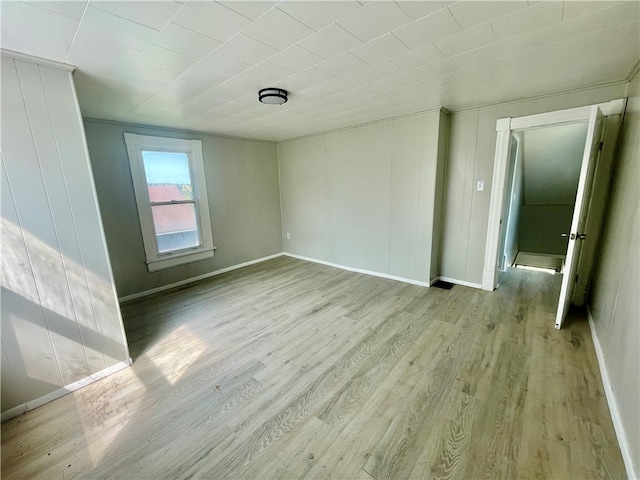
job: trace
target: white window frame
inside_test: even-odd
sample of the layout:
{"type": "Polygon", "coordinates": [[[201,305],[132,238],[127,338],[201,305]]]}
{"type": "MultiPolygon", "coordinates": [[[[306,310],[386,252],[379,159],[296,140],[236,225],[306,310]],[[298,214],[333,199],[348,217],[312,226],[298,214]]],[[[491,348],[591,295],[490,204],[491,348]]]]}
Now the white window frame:
{"type": "Polygon", "coordinates": [[[198,140],[181,139],[141,135],[130,133],[124,133],[127,148],[137,206],[144,246],[148,271],[152,272],[188,263],[213,257],[217,247],[214,246],[205,178],[202,151],[202,142],[198,140]],[[194,247],[162,253],[158,252],[155,230],[142,152],[151,150],[166,152],[177,152],[187,154],[197,221],[201,244],[194,247]]]}

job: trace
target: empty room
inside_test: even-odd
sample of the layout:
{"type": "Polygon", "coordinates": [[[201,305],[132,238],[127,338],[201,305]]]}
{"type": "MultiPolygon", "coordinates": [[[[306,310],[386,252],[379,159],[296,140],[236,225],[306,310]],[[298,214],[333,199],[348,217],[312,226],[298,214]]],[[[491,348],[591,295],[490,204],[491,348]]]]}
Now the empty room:
{"type": "Polygon", "coordinates": [[[8,479],[477,479],[639,479],[640,473],[640,7],[639,1],[199,0],[104,0],[34,1],[0,0],[1,388],[1,475],[8,479]]]}

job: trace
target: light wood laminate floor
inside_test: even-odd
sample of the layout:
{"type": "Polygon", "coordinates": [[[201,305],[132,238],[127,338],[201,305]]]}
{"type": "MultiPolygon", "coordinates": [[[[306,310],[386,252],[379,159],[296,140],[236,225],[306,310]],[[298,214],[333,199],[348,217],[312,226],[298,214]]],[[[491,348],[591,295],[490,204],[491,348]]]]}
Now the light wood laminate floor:
{"type": "Polygon", "coordinates": [[[553,328],[560,276],[511,269],[498,291],[491,293],[455,285],[452,290],[428,289],[282,257],[189,286],[124,304],[122,310],[135,365],[2,425],[2,478],[104,478],[139,479],[185,478],[308,479],[544,478],[573,479],[625,477],[623,464],[603,391],[587,320],[577,315],[561,332],[553,328]]]}

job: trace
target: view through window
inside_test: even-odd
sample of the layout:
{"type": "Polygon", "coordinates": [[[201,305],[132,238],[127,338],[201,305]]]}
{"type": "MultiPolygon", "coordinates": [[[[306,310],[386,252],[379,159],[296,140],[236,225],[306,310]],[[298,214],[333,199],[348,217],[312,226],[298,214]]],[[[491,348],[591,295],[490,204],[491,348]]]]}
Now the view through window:
{"type": "Polygon", "coordinates": [[[148,136],[126,132],[124,136],[128,153],[148,272],[152,272],[196,261],[212,258],[216,249],[213,239],[201,140],[148,136]]]}
{"type": "Polygon", "coordinates": [[[196,212],[196,208],[187,154],[183,152],[172,152],[146,151],[142,150],[142,154],[158,250],[160,254],[183,249],[195,247],[201,245],[196,212]]]}

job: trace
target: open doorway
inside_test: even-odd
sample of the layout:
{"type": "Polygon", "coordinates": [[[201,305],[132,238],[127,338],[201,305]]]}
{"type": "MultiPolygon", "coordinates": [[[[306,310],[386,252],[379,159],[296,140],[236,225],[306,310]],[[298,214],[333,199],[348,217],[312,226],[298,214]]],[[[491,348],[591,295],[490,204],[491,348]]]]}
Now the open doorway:
{"type": "MultiPolygon", "coordinates": [[[[601,104],[515,118],[502,118],[497,121],[496,151],[492,184],[482,289],[491,291],[498,287],[500,270],[509,262],[514,250],[513,237],[509,238],[509,232],[518,232],[517,251],[521,250],[520,240],[538,245],[534,248],[539,250],[540,238],[535,238],[542,232],[543,241],[558,242],[558,238],[549,234],[549,223],[555,223],[555,228],[565,229],[559,213],[563,208],[556,208],[559,217],[554,222],[550,208],[563,206],[544,203],[540,200],[552,196],[549,189],[557,182],[564,182],[563,175],[569,176],[570,166],[563,174],[562,169],[554,168],[552,173],[540,171],[534,174],[536,184],[529,194],[529,205],[524,205],[525,189],[524,185],[526,136],[528,131],[538,131],[540,138],[536,139],[536,133],[528,139],[534,143],[548,144],[554,131],[549,128],[575,126],[575,138],[582,123],[586,125],[577,189],[573,194],[565,192],[563,196],[573,195],[575,199],[569,230],[559,232],[559,236],[567,245],[564,265],[560,267],[563,273],[555,324],[556,328],[561,328],[576,291],[586,298],[590,276],[590,269],[598,237],[598,225],[602,219],[605,192],[610,178],[612,152],[619,126],[619,119],[624,109],[625,98],[601,104]],[[526,215],[535,218],[535,212],[544,212],[545,226],[527,230],[536,234],[525,237],[519,237],[523,229],[522,218],[526,209],[526,215]],[[511,207],[511,199],[520,190],[522,208],[511,207]],[[518,176],[518,157],[521,161],[522,184],[513,181],[518,176]],[[518,221],[509,224],[516,216],[518,221]],[[586,285],[582,293],[581,283],[586,285]]],[[[548,159],[541,163],[553,161],[548,159]]]]}
{"type": "Polygon", "coordinates": [[[568,244],[568,237],[574,209],[587,132],[587,122],[512,131],[511,143],[503,219],[504,224],[500,245],[499,270],[504,271],[508,268],[529,268],[559,274],[563,272],[568,244]]]}

